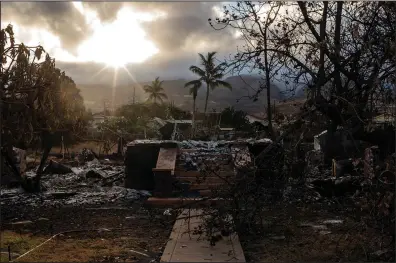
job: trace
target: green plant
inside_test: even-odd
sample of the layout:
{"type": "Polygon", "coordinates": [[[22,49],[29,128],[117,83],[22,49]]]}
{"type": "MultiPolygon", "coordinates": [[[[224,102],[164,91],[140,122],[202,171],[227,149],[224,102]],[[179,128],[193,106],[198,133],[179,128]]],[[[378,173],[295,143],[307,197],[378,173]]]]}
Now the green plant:
{"type": "Polygon", "coordinates": [[[157,101],[161,103],[163,103],[166,98],[167,100],[167,96],[164,92],[164,90],[162,86],[161,86],[163,82],[159,80],[159,77],[157,77],[152,83],[151,85],[146,85],[144,86],[144,90],[149,96],[147,100],[148,102],[152,102],[157,105],[157,101]]]}

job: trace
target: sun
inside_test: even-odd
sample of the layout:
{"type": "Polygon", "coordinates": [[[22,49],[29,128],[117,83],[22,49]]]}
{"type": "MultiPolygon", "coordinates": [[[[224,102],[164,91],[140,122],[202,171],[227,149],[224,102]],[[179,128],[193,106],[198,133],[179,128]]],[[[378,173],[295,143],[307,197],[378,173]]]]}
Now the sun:
{"type": "Polygon", "coordinates": [[[150,21],[156,18],[156,15],[140,13],[136,13],[132,10],[128,8],[122,8],[118,13],[116,19],[109,23],[103,23],[97,18],[96,14],[89,11],[82,10],[87,18],[87,22],[91,25],[93,33],[92,36],[85,40],[78,49],[78,57],[80,60],[101,63],[114,68],[119,68],[131,63],[142,63],[150,57],[159,52],[154,43],[147,39],[146,34],[140,25],[141,21],[150,21]]]}

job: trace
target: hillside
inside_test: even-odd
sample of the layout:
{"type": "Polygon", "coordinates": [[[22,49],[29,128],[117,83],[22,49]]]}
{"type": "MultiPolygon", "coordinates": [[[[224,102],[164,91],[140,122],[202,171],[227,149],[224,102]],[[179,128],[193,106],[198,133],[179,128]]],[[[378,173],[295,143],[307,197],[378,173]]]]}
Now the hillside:
{"type": "MultiPolygon", "coordinates": [[[[225,81],[229,82],[233,87],[232,91],[224,88],[218,88],[211,92],[209,100],[208,109],[213,109],[220,110],[226,107],[231,106],[249,112],[262,112],[266,104],[266,90],[263,91],[255,102],[247,96],[252,96],[259,87],[261,79],[258,76],[248,75],[242,76],[234,76],[226,78],[225,81]]],[[[143,86],[149,82],[129,85],[118,86],[114,89],[107,85],[79,85],[80,90],[85,102],[86,106],[95,112],[103,110],[103,104],[105,99],[111,101],[114,93],[114,101],[116,107],[133,101],[134,88],[135,90],[135,101],[144,101],[147,97],[143,90],[143,86]]],[[[189,94],[189,90],[183,87],[188,80],[180,79],[178,80],[168,80],[164,81],[163,86],[168,97],[168,99],[184,109],[190,110],[192,106],[192,98],[189,94]]],[[[288,97],[283,94],[277,85],[272,84],[271,91],[271,100],[281,101],[288,97]]],[[[205,99],[206,87],[202,87],[198,93],[197,102],[197,107],[203,110],[205,99]]]]}

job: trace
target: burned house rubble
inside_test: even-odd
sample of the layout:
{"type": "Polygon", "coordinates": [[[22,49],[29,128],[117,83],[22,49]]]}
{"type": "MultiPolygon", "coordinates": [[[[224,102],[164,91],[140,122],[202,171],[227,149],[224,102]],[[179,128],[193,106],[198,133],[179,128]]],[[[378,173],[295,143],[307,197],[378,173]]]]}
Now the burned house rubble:
{"type": "MultiPolygon", "coordinates": [[[[99,159],[85,150],[75,157],[76,161],[48,160],[41,175],[41,191],[36,193],[28,193],[22,189],[20,179],[11,172],[6,173],[8,177],[16,180],[2,181],[1,196],[1,203],[5,208],[12,204],[15,205],[52,207],[57,206],[101,205],[108,204],[127,204],[153,195],[158,197],[171,196],[200,196],[207,195],[210,188],[221,185],[224,179],[236,176],[238,168],[250,165],[253,161],[253,156],[248,148],[263,147],[272,143],[270,139],[261,140],[215,141],[167,141],[137,140],[127,144],[124,165],[114,164],[108,159],[99,159]],[[216,175],[209,175],[208,168],[210,164],[216,164],[216,175]]],[[[23,176],[27,178],[34,178],[37,174],[38,167],[31,164],[31,158],[27,163],[23,156],[14,160],[18,168],[22,166],[23,176]]]]}
{"type": "MultiPolygon", "coordinates": [[[[128,204],[142,198],[150,196],[149,191],[130,189],[123,187],[124,173],[124,167],[121,165],[113,164],[109,159],[100,160],[93,158],[87,158],[87,156],[76,156],[80,161],[69,161],[69,164],[61,163],[54,160],[50,160],[44,169],[40,182],[41,186],[41,191],[37,193],[27,193],[21,186],[21,178],[8,171],[4,176],[10,178],[6,181],[2,181],[2,185],[0,197],[3,210],[13,209],[18,206],[31,207],[46,207],[69,206],[115,204],[128,204]],[[83,161],[89,159],[92,161],[83,161]]],[[[23,177],[29,178],[33,178],[37,176],[37,166],[28,169],[23,173],[23,177]]],[[[16,160],[17,166],[20,167],[20,163],[27,160],[16,160]]],[[[80,155],[86,155],[85,151],[80,155]]],[[[3,215],[7,216],[6,211],[3,215]]]]}
{"type": "MultiPolygon", "coordinates": [[[[129,143],[126,147],[124,165],[114,165],[107,159],[99,161],[94,154],[89,154],[86,149],[76,157],[78,163],[70,166],[51,159],[43,170],[41,182],[42,191],[33,195],[25,193],[21,188],[11,188],[17,186],[19,182],[8,173],[2,183],[8,186],[12,189],[2,188],[1,193],[2,203],[19,203],[40,205],[61,204],[67,205],[115,203],[132,201],[152,195],[159,197],[178,197],[205,196],[211,193],[211,189],[218,187],[227,182],[232,182],[242,174],[257,167],[256,176],[267,179],[271,182],[276,180],[270,177],[271,161],[265,161],[267,157],[260,156],[261,152],[269,146],[275,144],[269,139],[246,139],[230,141],[204,141],[136,140],[129,143]]],[[[324,158],[323,149],[315,147],[312,143],[309,147],[305,147],[304,174],[304,189],[301,188],[301,181],[291,176],[288,185],[277,185],[276,187],[284,188],[284,197],[291,200],[297,201],[301,199],[317,200],[323,197],[342,196],[346,194],[355,195],[374,179],[375,169],[379,170],[378,151],[375,147],[366,148],[365,155],[361,158],[333,159],[331,166],[324,164],[324,158]],[[293,180],[300,183],[293,185],[293,180]]],[[[38,167],[30,170],[26,168],[26,157],[24,151],[14,148],[14,160],[24,177],[34,177],[38,167]]],[[[280,144],[266,155],[273,158],[284,150],[280,144]]]]}
{"type": "Polygon", "coordinates": [[[251,154],[247,148],[260,145],[264,148],[273,141],[267,139],[261,140],[212,141],[166,141],[140,140],[129,143],[127,147],[125,162],[125,186],[129,188],[151,190],[161,196],[179,196],[183,192],[184,194],[197,196],[202,195],[204,190],[208,190],[212,186],[217,186],[221,184],[222,177],[234,177],[236,173],[235,168],[241,165],[243,158],[248,159],[248,163],[245,159],[245,166],[252,162],[251,154]],[[215,164],[216,169],[209,176],[207,170],[210,164],[215,164]],[[208,182],[197,184],[196,181],[200,181],[200,177],[205,177],[206,175],[212,178],[205,178],[208,182]],[[245,155],[236,156],[236,151],[245,151],[245,155]]]}
{"type": "MultiPolygon", "coordinates": [[[[337,205],[348,202],[354,204],[347,208],[349,212],[368,207],[367,203],[372,199],[376,204],[376,212],[388,217],[394,210],[394,174],[389,169],[393,164],[391,159],[381,160],[377,146],[367,147],[360,157],[346,158],[333,158],[330,165],[326,163],[323,148],[315,149],[314,143],[305,143],[299,147],[303,169],[299,174],[289,166],[290,153],[282,143],[268,139],[243,139],[230,141],[207,141],[135,140],[126,145],[124,160],[113,161],[107,158],[102,158],[85,149],[72,160],[61,160],[53,158],[47,161],[41,176],[41,191],[34,193],[25,192],[18,184],[18,180],[10,180],[2,183],[1,194],[2,216],[7,220],[14,220],[19,212],[31,209],[46,209],[59,212],[61,208],[74,208],[105,209],[114,207],[128,209],[143,202],[145,209],[151,206],[156,208],[195,207],[194,202],[201,201],[199,208],[213,208],[217,204],[227,208],[232,207],[230,200],[234,201],[245,198],[240,195],[259,197],[256,205],[275,204],[279,201],[284,205],[298,206],[300,204],[318,207],[337,205]],[[377,191],[381,194],[375,198],[370,197],[371,191],[377,191]]],[[[17,173],[27,178],[37,176],[38,165],[33,163],[22,150],[14,148],[13,159],[17,173]]],[[[248,208],[255,204],[244,204],[248,208]]],[[[279,236],[284,240],[288,237],[279,236]]]]}

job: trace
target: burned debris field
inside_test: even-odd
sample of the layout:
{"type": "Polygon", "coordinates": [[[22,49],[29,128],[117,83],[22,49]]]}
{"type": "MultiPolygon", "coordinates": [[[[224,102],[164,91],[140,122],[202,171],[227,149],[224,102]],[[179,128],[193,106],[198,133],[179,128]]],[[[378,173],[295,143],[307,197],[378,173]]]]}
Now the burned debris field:
{"type": "Polygon", "coordinates": [[[135,262],[150,257],[158,257],[168,238],[173,224],[172,218],[163,218],[163,212],[155,209],[145,209],[142,204],[144,199],[151,194],[147,191],[139,191],[123,187],[124,173],[124,166],[119,164],[122,160],[111,161],[92,159],[79,167],[71,165],[69,160],[59,160],[51,157],[42,179],[42,186],[44,190],[40,193],[27,193],[21,188],[2,189],[1,197],[2,235],[2,261],[9,261],[8,248],[10,247],[12,260],[31,262],[55,261],[60,262],[86,262],[91,261],[95,262],[122,261],[135,262]],[[25,256],[24,253],[50,239],[52,239],[25,256]]]}
{"type": "Polygon", "coordinates": [[[0,174],[0,262],[240,262],[395,262],[396,115],[396,4],[392,2],[361,1],[357,2],[283,2],[271,1],[249,2],[91,2],[1,2],[0,63],[0,174]]]}
{"type": "MultiPolygon", "coordinates": [[[[390,214],[391,203],[385,194],[392,194],[393,189],[386,190],[381,187],[385,195],[371,203],[373,197],[363,186],[369,180],[366,173],[372,171],[356,165],[355,173],[360,170],[363,175],[345,174],[333,177],[340,169],[333,169],[323,163],[323,152],[312,149],[306,153],[307,159],[305,170],[306,178],[290,178],[286,181],[274,174],[262,175],[262,181],[258,183],[255,177],[251,177],[253,162],[260,160],[267,165],[275,165],[267,162],[282,161],[283,147],[276,146],[270,139],[229,141],[171,141],[137,140],[126,145],[125,158],[113,156],[97,156],[88,149],[77,155],[78,161],[50,156],[41,178],[41,192],[28,193],[14,181],[11,188],[3,186],[1,194],[2,238],[2,260],[30,261],[92,261],[137,262],[141,260],[160,260],[168,243],[176,218],[181,211],[199,209],[212,216],[204,218],[199,226],[192,227],[189,234],[192,241],[198,239],[197,228],[213,233],[217,231],[237,232],[239,237],[246,261],[275,262],[294,261],[338,261],[342,259],[352,261],[380,261],[392,259],[392,224],[385,221],[390,214]],[[271,158],[259,155],[270,146],[271,158]],[[224,214],[232,215],[233,220],[224,222],[224,214]],[[173,162],[173,172],[164,168],[173,162]],[[223,222],[222,230],[218,230],[219,226],[218,220],[223,222]]],[[[19,160],[18,167],[27,166],[26,176],[35,174],[36,164],[20,150],[14,148],[15,160],[19,160]]],[[[203,240],[209,244],[210,236],[204,235],[203,240]]],[[[315,146],[311,143],[303,147],[315,146]]]]}

